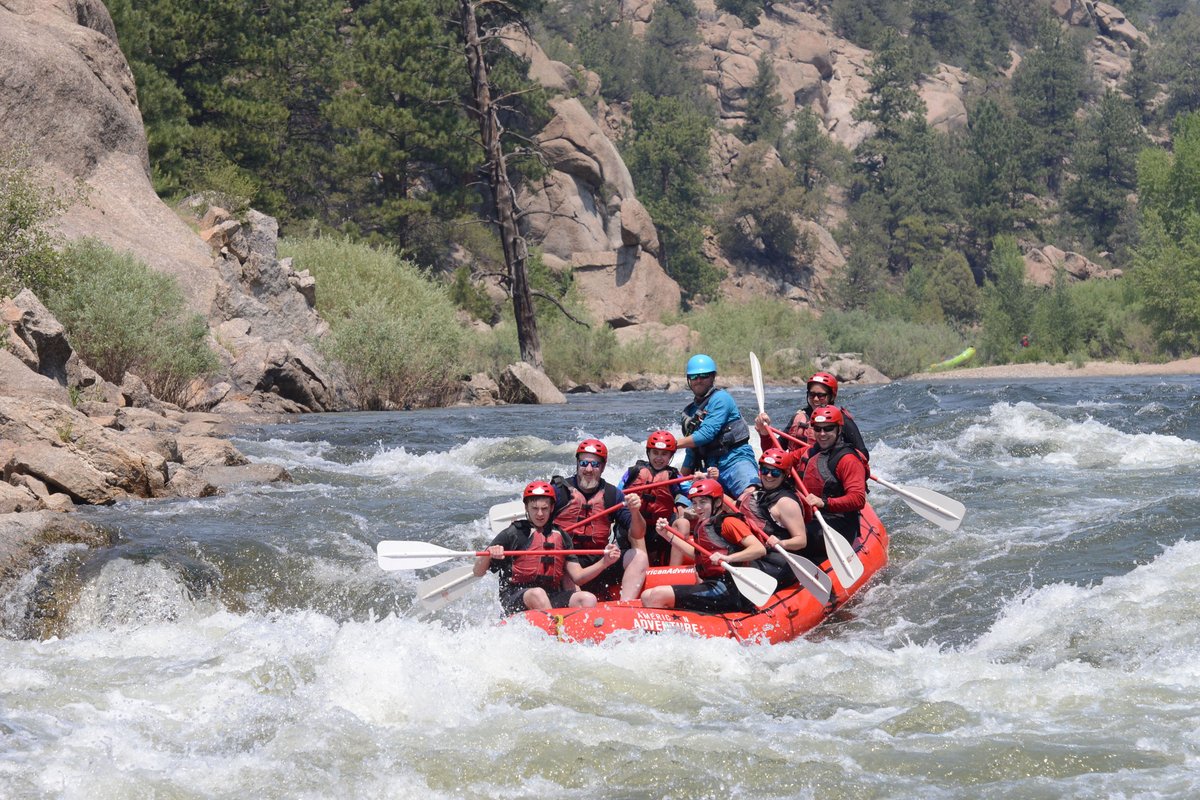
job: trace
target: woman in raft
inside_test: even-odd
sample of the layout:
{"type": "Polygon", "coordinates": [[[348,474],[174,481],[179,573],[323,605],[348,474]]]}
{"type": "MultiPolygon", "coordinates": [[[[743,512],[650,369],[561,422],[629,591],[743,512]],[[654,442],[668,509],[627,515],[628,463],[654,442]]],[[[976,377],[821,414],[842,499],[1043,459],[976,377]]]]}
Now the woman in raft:
{"type": "Polygon", "coordinates": [[[744,565],[766,555],[765,547],[753,534],[740,514],[728,510],[723,503],[723,489],[717,480],[706,478],[694,482],[688,492],[696,517],[694,527],[698,544],[710,552],[709,556],[702,555],[680,537],[667,530],[667,520],[659,520],[657,530],[673,547],[681,549],[685,555],[695,558],[695,567],[701,583],[689,585],[665,585],[648,589],[641,595],[642,605],[652,608],[679,608],[718,613],[754,609],[734,584],[722,564],[744,565]]]}

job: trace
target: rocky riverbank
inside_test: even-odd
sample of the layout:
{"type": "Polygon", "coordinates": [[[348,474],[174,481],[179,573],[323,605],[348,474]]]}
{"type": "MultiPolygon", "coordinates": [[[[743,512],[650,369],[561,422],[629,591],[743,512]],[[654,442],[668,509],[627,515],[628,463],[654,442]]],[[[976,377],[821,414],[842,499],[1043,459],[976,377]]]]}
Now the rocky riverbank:
{"type": "Polygon", "coordinates": [[[69,513],[79,504],[100,505],[134,499],[211,496],[236,483],[290,480],[286,471],[274,465],[252,464],[225,439],[239,418],[200,410],[189,411],[153,397],[139,378],[127,373],[119,386],[105,380],[85,364],[73,350],[60,323],[28,289],[15,297],[0,299],[0,497],[0,597],[7,583],[21,578],[48,547],[63,541],[94,547],[108,543],[110,536],[73,519],[69,513]]]}

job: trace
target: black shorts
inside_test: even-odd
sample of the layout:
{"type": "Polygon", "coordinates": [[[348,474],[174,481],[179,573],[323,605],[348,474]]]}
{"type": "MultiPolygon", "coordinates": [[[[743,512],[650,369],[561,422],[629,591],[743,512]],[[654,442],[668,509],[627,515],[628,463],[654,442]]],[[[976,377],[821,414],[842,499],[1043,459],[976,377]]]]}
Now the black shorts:
{"type": "Polygon", "coordinates": [[[753,563],[757,568],[776,579],[778,588],[785,588],[798,582],[796,575],[792,570],[784,555],[773,550],[753,563]]]}
{"type": "MultiPolygon", "coordinates": [[[[623,548],[621,558],[606,568],[590,581],[579,588],[593,593],[600,599],[604,599],[609,590],[620,585],[624,575],[624,558],[627,550],[623,548]]],[[[579,556],[579,562],[582,567],[587,567],[601,560],[603,556],[579,556]]]]}
{"type": "MultiPolygon", "coordinates": [[[[500,594],[500,600],[503,611],[507,614],[515,614],[528,610],[524,602],[524,594],[531,589],[539,587],[527,585],[512,585],[507,591],[500,594]]],[[[561,608],[568,607],[573,590],[565,589],[558,590],[546,590],[552,608],[561,608]]]]}
{"type": "Polygon", "coordinates": [[[752,610],[752,606],[741,594],[734,585],[732,579],[726,575],[720,578],[709,579],[697,584],[671,586],[674,592],[676,608],[718,613],[752,610]]]}

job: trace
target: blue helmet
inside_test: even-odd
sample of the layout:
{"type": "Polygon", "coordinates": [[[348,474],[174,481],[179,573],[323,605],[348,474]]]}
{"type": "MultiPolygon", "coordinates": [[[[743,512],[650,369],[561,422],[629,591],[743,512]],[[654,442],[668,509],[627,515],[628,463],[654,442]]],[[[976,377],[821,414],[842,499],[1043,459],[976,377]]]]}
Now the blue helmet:
{"type": "Polygon", "coordinates": [[[686,367],[686,375],[690,378],[701,375],[710,374],[714,374],[718,371],[714,360],[710,356],[703,354],[698,354],[691,357],[688,361],[686,367]]]}

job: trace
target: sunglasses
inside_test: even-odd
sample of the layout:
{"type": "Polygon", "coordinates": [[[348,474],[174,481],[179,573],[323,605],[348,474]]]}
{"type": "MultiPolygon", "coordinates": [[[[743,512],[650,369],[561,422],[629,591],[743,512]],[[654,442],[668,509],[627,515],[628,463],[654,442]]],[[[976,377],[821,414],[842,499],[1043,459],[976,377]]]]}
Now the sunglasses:
{"type": "Polygon", "coordinates": [[[839,427],[835,425],[830,426],[828,425],[814,425],[812,427],[814,431],[823,433],[836,431],[839,427]]]}
{"type": "Polygon", "coordinates": [[[817,392],[809,391],[806,396],[821,399],[826,399],[830,397],[830,394],[826,392],[817,392]]]}
{"type": "Polygon", "coordinates": [[[579,468],[589,468],[598,469],[602,467],[603,463],[599,460],[581,459],[577,463],[579,468]]]}
{"type": "Polygon", "coordinates": [[[761,475],[772,477],[781,477],[785,474],[781,469],[765,466],[760,466],[759,471],[761,475]]]}

